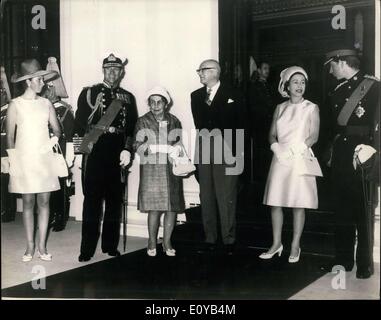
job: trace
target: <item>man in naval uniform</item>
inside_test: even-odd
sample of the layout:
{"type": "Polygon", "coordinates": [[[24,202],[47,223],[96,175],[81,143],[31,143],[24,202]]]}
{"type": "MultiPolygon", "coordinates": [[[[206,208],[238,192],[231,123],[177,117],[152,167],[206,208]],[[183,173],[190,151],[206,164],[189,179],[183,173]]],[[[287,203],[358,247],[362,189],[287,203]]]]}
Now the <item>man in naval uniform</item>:
{"type": "Polygon", "coordinates": [[[93,146],[90,154],[83,155],[82,170],[82,182],[84,194],[83,211],[82,237],[79,261],[89,261],[94,254],[99,236],[99,226],[103,211],[103,199],[105,202],[102,235],[102,251],[111,256],[119,256],[118,245],[120,233],[120,223],[124,185],[121,181],[121,168],[129,165],[131,159],[133,131],[137,118],[137,110],[134,95],[120,87],[120,82],[124,74],[124,67],[127,63],[111,54],[103,60],[103,69],[104,81],[91,87],[87,87],[82,90],[78,99],[78,107],[76,114],[74,133],[81,136],[94,129],[101,118],[105,115],[108,108],[114,100],[122,101],[122,106],[110,126],[105,127],[103,133],[93,146]]]}
{"type": "Polygon", "coordinates": [[[356,257],[357,270],[355,275],[360,279],[369,278],[373,273],[373,224],[375,204],[374,197],[377,188],[375,186],[379,183],[377,169],[380,149],[376,141],[379,141],[379,89],[379,81],[374,77],[367,75],[360,70],[360,61],[355,50],[342,49],[329,52],[326,56],[327,60],[325,64],[329,64],[330,72],[336,79],[342,80],[329,96],[332,118],[331,157],[327,164],[331,166],[331,174],[335,215],[335,238],[336,254],[333,265],[328,266],[339,265],[344,267],[346,271],[351,271],[354,265],[354,257],[356,257]],[[355,253],[356,231],[357,233],[357,247],[355,253]]]}

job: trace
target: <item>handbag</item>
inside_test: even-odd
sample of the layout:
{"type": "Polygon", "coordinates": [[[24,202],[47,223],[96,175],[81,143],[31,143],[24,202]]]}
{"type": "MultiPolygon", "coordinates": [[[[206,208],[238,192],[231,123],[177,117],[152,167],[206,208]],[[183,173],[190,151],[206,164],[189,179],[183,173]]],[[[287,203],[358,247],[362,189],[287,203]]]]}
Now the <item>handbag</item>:
{"type": "Polygon", "coordinates": [[[176,176],[186,176],[190,174],[196,170],[196,168],[189,158],[183,146],[182,147],[182,152],[183,156],[180,156],[174,159],[172,169],[173,174],[176,176]]]}
{"type": "Polygon", "coordinates": [[[308,155],[304,155],[296,159],[296,168],[298,175],[317,176],[318,176],[322,177],[323,175],[320,165],[311,148],[309,148],[309,153],[308,155]]]}
{"type": "Polygon", "coordinates": [[[52,163],[53,169],[53,173],[59,177],[66,177],[69,175],[68,168],[66,161],[62,153],[62,149],[58,143],[54,145],[53,150],[53,159],[52,163]]]}

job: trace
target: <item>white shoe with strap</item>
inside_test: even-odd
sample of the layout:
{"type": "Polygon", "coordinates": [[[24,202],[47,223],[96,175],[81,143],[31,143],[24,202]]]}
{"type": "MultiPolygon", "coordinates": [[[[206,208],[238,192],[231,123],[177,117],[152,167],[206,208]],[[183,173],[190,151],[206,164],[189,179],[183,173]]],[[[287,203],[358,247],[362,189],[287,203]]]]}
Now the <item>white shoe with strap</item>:
{"type": "Polygon", "coordinates": [[[288,261],[290,263],[297,263],[299,261],[301,252],[301,250],[299,247],[298,254],[299,255],[295,256],[290,255],[288,261]]]}

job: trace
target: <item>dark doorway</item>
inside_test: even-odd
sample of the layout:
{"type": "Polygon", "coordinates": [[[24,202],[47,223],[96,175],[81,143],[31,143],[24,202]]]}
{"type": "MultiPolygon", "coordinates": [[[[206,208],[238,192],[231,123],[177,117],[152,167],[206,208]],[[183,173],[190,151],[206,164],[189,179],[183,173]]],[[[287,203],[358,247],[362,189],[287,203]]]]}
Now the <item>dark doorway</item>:
{"type": "MultiPolygon", "coordinates": [[[[59,0],[1,0],[1,36],[0,40],[1,50],[1,63],[5,68],[8,80],[16,70],[17,71],[22,61],[26,59],[35,58],[41,63],[42,69],[46,66],[48,57],[53,56],[60,60],[60,37],[59,0]],[[31,11],[37,5],[42,6],[45,10],[46,24],[44,29],[37,29],[32,26],[32,19],[41,11],[31,11]]],[[[21,93],[19,88],[11,85],[12,98],[21,93]]]]}

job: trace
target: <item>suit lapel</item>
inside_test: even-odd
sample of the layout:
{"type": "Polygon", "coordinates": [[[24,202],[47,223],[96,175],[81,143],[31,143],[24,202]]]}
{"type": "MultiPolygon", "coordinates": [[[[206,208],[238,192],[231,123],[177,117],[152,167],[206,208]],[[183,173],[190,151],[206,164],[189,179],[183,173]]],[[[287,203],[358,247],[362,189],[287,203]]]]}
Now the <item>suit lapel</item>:
{"type": "Polygon", "coordinates": [[[211,104],[211,107],[217,107],[223,105],[225,93],[224,95],[224,89],[222,83],[221,83],[217,91],[211,104]]]}

